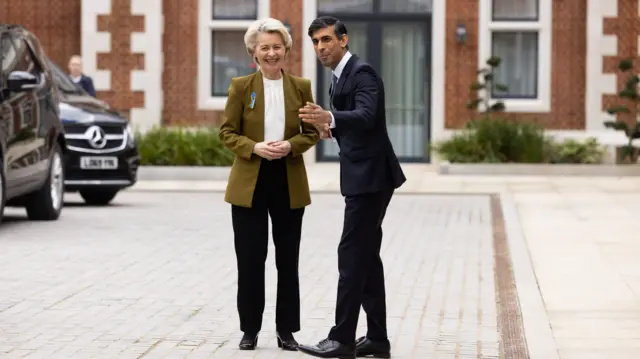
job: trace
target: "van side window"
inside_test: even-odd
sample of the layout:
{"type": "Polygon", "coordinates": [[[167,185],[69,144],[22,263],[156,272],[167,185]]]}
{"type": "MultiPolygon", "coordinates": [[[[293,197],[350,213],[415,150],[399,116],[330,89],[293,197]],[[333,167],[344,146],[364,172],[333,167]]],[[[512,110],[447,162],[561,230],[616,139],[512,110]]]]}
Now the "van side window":
{"type": "Polygon", "coordinates": [[[10,36],[4,34],[0,39],[0,45],[2,61],[2,65],[1,69],[3,74],[7,74],[12,71],[16,64],[17,60],[17,52],[12,40],[10,36]]]}
{"type": "Polygon", "coordinates": [[[22,71],[31,73],[35,75],[40,74],[40,68],[39,64],[35,61],[30,49],[26,42],[22,39],[17,38],[13,38],[13,43],[15,47],[16,56],[16,63],[14,71],[22,71]]]}

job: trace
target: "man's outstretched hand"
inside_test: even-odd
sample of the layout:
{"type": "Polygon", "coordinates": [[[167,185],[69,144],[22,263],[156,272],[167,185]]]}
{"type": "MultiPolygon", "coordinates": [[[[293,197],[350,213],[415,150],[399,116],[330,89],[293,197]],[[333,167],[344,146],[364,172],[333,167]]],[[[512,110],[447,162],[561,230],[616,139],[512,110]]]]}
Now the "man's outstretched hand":
{"type": "Polygon", "coordinates": [[[305,106],[299,110],[299,117],[302,121],[315,125],[319,130],[323,128],[331,123],[332,117],[330,112],[325,110],[320,106],[311,102],[307,102],[305,106]]]}

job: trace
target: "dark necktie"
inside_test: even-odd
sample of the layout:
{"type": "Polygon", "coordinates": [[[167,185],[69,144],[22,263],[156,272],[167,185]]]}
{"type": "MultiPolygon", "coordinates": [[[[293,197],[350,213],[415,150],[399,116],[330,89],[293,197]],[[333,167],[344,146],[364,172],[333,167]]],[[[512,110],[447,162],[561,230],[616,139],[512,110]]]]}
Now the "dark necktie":
{"type": "Polygon", "coordinates": [[[333,98],[335,93],[338,80],[338,78],[334,75],[336,74],[332,74],[332,78],[330,96],[330,106],[333,111],[334,109],[333,102],[333,98]]]}

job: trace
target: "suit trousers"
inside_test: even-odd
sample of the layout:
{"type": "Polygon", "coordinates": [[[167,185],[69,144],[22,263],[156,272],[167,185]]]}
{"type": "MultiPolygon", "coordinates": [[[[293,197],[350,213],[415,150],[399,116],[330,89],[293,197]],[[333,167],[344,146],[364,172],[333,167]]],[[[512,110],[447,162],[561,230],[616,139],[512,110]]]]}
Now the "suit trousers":
{"type": "Polygon", "coordinates": [[[290,208],[286,163],[284,159],[270,161],[262,159],[251,208],[232,205],[232,219],[238,274],[237,306],[240,320],[240,329],[245,333],[256,334],[261,330],[265,301],[265,265],[268,249],[269,225],[269,217],[271,217],[272,233],[275,249],[275,259],[278,275],[276,313],[276,329],[280,332],[296,332],[300,330],[300,301],[298,268],[301,231],[304,208],[296,209],[290,208]]]}
{"type": "Polygon", "coordinates": [[[361,305],[367,316],[367,337],[373,340],[387,340],[386,305],[386,298],[383,263],[380,254],[382,239],[382,223],[392,196],[395,189],[390,188],[376,193],[345,197],[345,208],[343,232],[338,248],[338,259],[339,275],[335,319],[335,326],[330,330],[329,339],[335,340],[345,344],[352,344],[355,340],[357,326],[361,305]]]}

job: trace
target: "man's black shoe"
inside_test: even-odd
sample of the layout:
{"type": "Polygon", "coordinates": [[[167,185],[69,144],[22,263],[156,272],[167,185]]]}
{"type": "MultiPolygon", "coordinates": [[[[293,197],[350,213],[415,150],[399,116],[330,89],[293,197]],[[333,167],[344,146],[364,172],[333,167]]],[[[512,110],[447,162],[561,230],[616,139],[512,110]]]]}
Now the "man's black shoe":
{"type": "Polygon", "coordinates": [[[321,358],[355,359],[356,358],[354,345],[346,345],[334,340],[324,339],[317,344],[312,346],[308,346],[300,344],[298,347],[298,351],[302,352],[309,355],[321,358]]]}
{"type": "Polygon", "coordinates": [[[391,358],[390,351],[390,343],[388,340],[380,341],[374,341],[365,337],[360,337],[356,342],[356,356],[359,357],[382,358],[391,358]]]}

